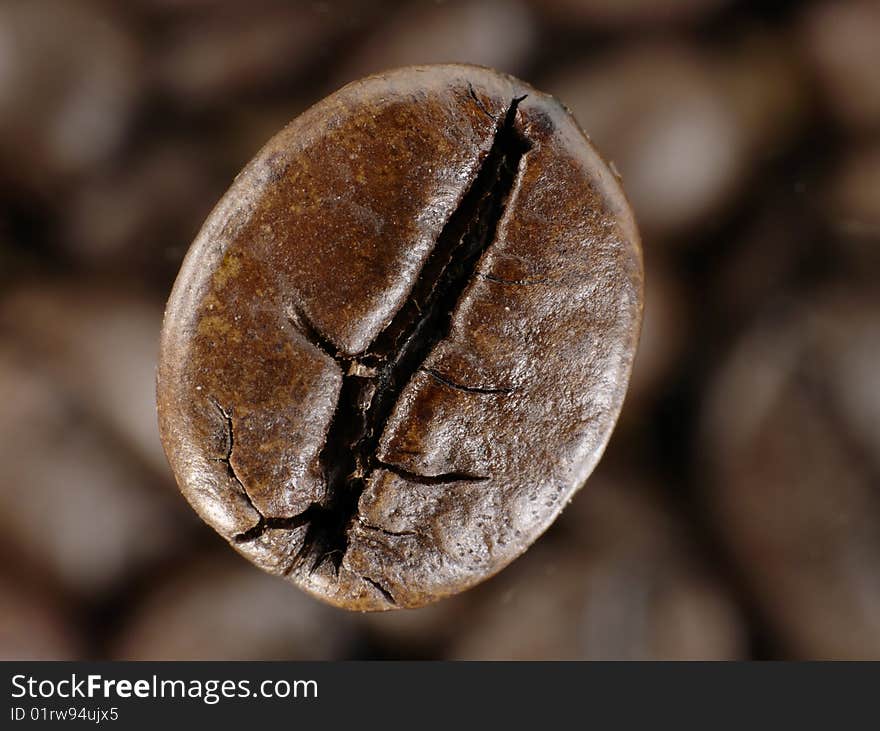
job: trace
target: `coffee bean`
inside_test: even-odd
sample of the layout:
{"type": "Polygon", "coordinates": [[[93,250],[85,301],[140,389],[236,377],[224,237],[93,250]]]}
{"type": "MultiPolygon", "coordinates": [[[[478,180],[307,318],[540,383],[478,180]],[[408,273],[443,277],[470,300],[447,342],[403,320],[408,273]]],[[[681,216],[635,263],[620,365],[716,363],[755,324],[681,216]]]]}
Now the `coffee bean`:
{"type": "Polygon", "coordinates": [[[184,262],[167,307],[157,383],[163,444],[183,492],[202,517],[256,564],[341,607],[365,610],[418,606],[470,587],[509,564],[549,526],[601,456],[621,406],[638,338],[642,303],[642,269],[638,235],[620,185],[560,103],[512,78],[475,66],[409,67],[351,84],[303,114],[268,143],[243,172],[209,218],[184,262]]]}

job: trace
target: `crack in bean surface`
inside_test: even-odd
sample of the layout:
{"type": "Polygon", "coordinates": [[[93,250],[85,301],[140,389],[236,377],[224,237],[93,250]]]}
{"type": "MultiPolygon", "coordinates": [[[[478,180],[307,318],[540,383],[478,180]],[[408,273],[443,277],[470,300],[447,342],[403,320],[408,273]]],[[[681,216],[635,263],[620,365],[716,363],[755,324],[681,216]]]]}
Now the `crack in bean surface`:
{"type": "MultiPolygon", "coordinates": [[[[337,405],[319,460],[326,485],[326,497],[294,518],[274,519],[265,517],[253,528],[235,538],[239,542],[257,539],[268,529],[309,526],[296,561],[310,561],[310,571],[316,570],[324,560],[331,560],[337,572],[348,546],[348,534],[356,517],[358,501],[368,478],[376,468],[390,469],[425,484],[484,480],[488,477],[453,472],[443,475],[417,475],[377,461],[375,453],[386,423],[401,392],[413,374],[418,371],[432,347],[446,336],[457,299],[471,280],[480,257],[492,243],[523,158],[531,144],[515,130],[513,123],[518,105],[524,97],[516,97],[500,120],[493,143],[472,185],[446,223],[408,301],[365,354],[353,360],[378,363],[376,376],[352,375],[350,365],[299,310],[292,319],[306,338],[342,366],[345,374],[337,405]]],[[[431,370],[431,376],[453,387],[478,393],[497,394],[510,393],[511,389],[485,389],[454,384],[431,370]]],[[[375,581],[366,579],[388,597],[392,596],[375,581]]]]}

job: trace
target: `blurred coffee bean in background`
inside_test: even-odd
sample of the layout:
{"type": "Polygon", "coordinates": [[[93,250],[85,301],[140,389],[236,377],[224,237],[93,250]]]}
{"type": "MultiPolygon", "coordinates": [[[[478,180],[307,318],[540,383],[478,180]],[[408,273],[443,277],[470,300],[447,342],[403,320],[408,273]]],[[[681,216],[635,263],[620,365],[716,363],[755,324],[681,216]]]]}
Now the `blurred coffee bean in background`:
{"type": "Polygon", "coordinates": [[[0,657],[361,658],[521,657],[880,658],[878,407],[880,356],[876,286],[880,254],[880,4],[875,0],[660,0],[303,0],[134,0],[0,0],[0,460],[0,657]],[[233,177],[275,132],[317,100],[355,78],[396,65],[454,61],[490,65],[556,94],[619,173],[638,216],[646,259],[646,309],[641,348],[620,422],[599,470],[536,548],[499,575],[461,596],[418,610],[352,617],[316,603],[286,583],[252,568],[199,523],[174,487],[156,433],[154,371],[163,304],[189,244],[233,177]]]}
{"type": "Polygon", "coordinates": [[[839,253],[845,260],[844,265],[852,276],[867,280],[873,280],[880,269],[880,133],[873,142],[857,144],[846,150],[834,164],[827,177],[822,195],[822,204],[826,227],[839,249],[839,253]]]}
{"type": "Polygon", "coordinates": [[[626,426],[631,420],[644,417],[645,413],[662,394],[678,369],[683,366],[688,337],[693,333],[685,283],[668,265],[662,263],[663,259],[649,253],[646,259],[646,269],[650,271],[650,277],[645,284],[645,303],[639,352],[632,373],[626,408],[621,416],[622,425],[626,426]]]}
{"type": "Polygon", "coordinates": [[[457,637],[470,622],[473,614],[492,585],[491,581],[477,589],[459,594],[437,603],[416,609],[406,609],[392,612],[364,613],[358,617],[357,623],[363,634],[366,649],[369,655],[389,659],[403,658],[408,659],[435,659],[441,655],[452,640],[457,637]]]}
{"type": "Polygon", "coordinates": [[[29,586],[21,577],[0,576],[0,660],[71,660],[79,658],[82,651],[76,631],[71,625],[69,618],[58,603],[29,586]]]}
{"type": "Polygon", "coordinates": [[[13,185],[20,185],[42,192],[61,194],[65,183],[74,184],[77,177],[86,175],[119,150],[132,122],[142,88],[144,65],[137,40],[102,4],[59,0],[32,0],[25,2],[6,0],[0,4],[0,168],[13,185]]]}
{"type": "Polygon", "coordinates": [[[834,293],[810,292],[805,300],[786,299],[735,347],[732,358],[722,369],[708,405],[705,424],[706,458],[710,466],[705,491],[719,530],[778,641],[780,654],[805,658],[868,658],[880,655],[880,576],[875,569],[880,556],[880,383],[880,309],[875,295],[846,290],[834,293]]]}
{"type": "Polygon", "coordinates": [[[198,111],[208,107],[222,106],[237,98],[252,97],[256,102],[262,95],[284,91],[291,79],[302,77],[305,82],[328,63],[336,43],[367,24],[377,22],[382,3],[371,3],[360,0],[342,0],[336,3],[259,0],[255,3],[216,3],[205,12],[176,18],[164,28],[155,48],[156,59],[152,80],[159,93],[198,111]]]}
{"type": "Polygon", "coordinates": [[[634,27],[659,25],[692,21],[722,6],[727,0],[531,0],[534,6],[552,20],[559,23],[573,24],[586,28],[594,28],[629,29],[634,27]]]}
{"type": "Polygon", "coordinates": [[[785,59],[758,42],[747,56],[722,56],[715,47],[709,52],[690,44],[672,41],[648,42],[613,50],[606,55],[566,67],[543,84],[569,107],[597,147],[621,174],[648,248],[663,240],[681,245],[688,241],[683,235],[725,210],[759,160],[763,149],[785,133],[785,120],[792,124],[799,98],[791,83],[795,74],[785,66],[785,59]]]}
{"type": "Polygon", "coordinates": [[[133,660],[321,660],[344,659],[353,647],[354,636],[351,630],[351,618],[322,604],[304,593],[292,590],[289,584],[263,573],[229,550],[222,550],[187,562],[159,578],[145,595],[139,597],[131,617],[125,619],[113,651],[114,658],[133,660]]]}
{"type": "Polygon", "coordinates": [[[88,405],[57,381],[43,359],[16,344],[4,343],[0,356],[0,460],[6,465],[0,477],[0,526],[4,535],[4,547],[12,551],[3,562],[27,561],[39,567],[39,573],[84,600],[98,599],[122,585],[130,574],[182,547],[189,520],[177,510],[176,497],[169,488],[132,458],[128,446],[110,425],[93,419],[88,405]]]}
{"type": "Polygon", "coordinates": [[[877,70],[880,65],[880,5],[874,0],[828,0],[817,4],[810,4],[805,10],[799,26],[801,45],[829,113],[835,120],[856,130],[877,129],[880,125],[880,86],[877,82],[877,70]]]}
{"type": "Polygon", "coordinates": [[[37,284],[13,289],[0,298],[0,325],[30,353],[35,363],[50,376],[53,384],[64,388],[83,410],[122,441],[129,452],[154,472],[157,479],[171,480],[170,473],[157,435],[155,397],[155,365],[162,311],[160,300],[137,293],[136,286],[103,285],[95,281],[74,283],[37,284]]]}
{"type": "Polygon", "coordinates": [[[402,6],[374,31],[360,46],[356,46],[341,67],[335,87],[366,75],[397,67],[415,64],[459,62],[486,66],[512,74],[521,73],[537,49],[537,32],[529,9],[523,0],[453,0],[445,3],[414,3],[402,6]]]}
{"type": "Polygon", "coordinates": [[[77,265],[105,276],[139,270],[141,283],[163,285],[173,277],[187,247],[187,241],[193,238],[224,188],[210,160],[214,151],[187,138],[154,141],[112,169],[108,167],[72,190],[60,213],[66,235],[60,246],[77,265]]]}

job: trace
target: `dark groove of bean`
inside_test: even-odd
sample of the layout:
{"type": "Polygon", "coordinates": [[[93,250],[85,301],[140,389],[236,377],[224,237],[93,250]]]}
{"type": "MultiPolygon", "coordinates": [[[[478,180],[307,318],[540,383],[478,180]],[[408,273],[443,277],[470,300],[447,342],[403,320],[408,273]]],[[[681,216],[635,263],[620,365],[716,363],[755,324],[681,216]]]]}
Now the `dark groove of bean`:
{"type": "MultiPolygon", "coordinates": [[[[357,362],[376,366],[377,376],[344,375],[335,411],[320,458],[327,490],[324,499],[293,519],[282,519],[294,527],[309,523],[297,561],[312,557],[311,572],[317,569],[324,560],[330,557],[337,572],[346,553],[350,528],[357,515],[358,502],[373,469],[381,465],[424,484],[441,484],[459,481],[481,481],[489,478],[458,473],[436,476],[417,475],[378,463],[375,454],[382,434],[404,387],[437,343],[448,335],[453,310],[473,275],[479,259],[493,241],[522,160],[532,145],[517,132],[513,124],[520,98],[514,99],[497,129],[493,143],[472,185],[445,225],[405,304],[357,362]]],[[[298,311],[292,319],[311,342],[332,355],[332,350],[326,340],[298,311]]],[[[270,518],[241,536],[240,540],[253,540],[274,523],[270,518]]],[[[392,603],[393,599],[384,588],[370,581],[392,603]]],[[[342,367],[352,361],[335,357],[342,367]]]]}

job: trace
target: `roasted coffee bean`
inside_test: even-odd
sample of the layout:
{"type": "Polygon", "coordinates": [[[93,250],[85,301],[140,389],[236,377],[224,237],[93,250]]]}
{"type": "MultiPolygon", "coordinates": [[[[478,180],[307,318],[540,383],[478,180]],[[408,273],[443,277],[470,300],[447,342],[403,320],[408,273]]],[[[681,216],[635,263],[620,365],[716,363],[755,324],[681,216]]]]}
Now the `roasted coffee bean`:
{"type": "Polygon", "coordinates": [[[545,530],[594,468],[619,414],[638,338],[642,304],[642,266],[637,230],[619,184],[560,103],[512,78],[475,66],[409,67],[353,83],[307,111],[269,142],[239,177],[209,218],[188,254],[167,306],[159,367],[158,394],[162,440],[182,490],[201,516],[252,561],[336,605],[362,611],[421,605],[477,584],[515,559],[545,530]]]}

